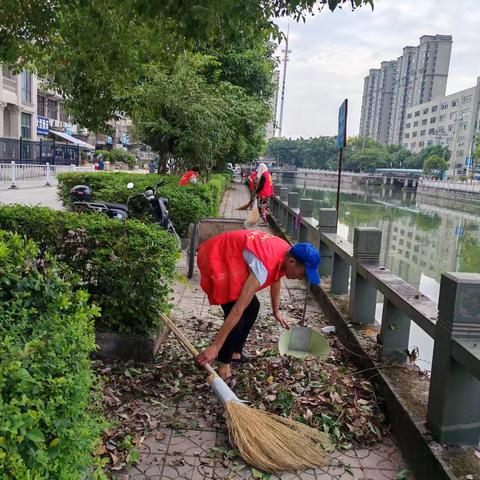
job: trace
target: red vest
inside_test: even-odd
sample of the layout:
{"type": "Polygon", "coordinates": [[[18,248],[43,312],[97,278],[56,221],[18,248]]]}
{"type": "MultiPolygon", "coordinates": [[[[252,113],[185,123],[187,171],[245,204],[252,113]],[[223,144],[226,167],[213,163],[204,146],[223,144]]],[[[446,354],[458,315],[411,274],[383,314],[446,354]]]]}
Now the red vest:
{"type": "Polygon", "coordinates": [[[257,193],[257,197],[271,197],[273,194],[273,185],[271,173],[267,171],[261,176],[266,178],[265,179],[264,185],[260,192],[257,193]]]}
{"type": "Polygon", "coordinates": [[[193,171],[187,171],[180,179],[179,184],[180,186],[184,186],[188,184],[191,178],[192,177],[197,175],[197,172],[193,171]]]}
{"type": "Polygon", "coordinates": [[[260,290],[279,280],[285,273],[282,267],[285,254],[290,248],[289,244],[281,238],[271,235],[265,232],[249,230],[239,230],[218,235],[204,242],[199,246],[197,260],[201,276],[200,283],[201,287],[208,296],[210,304],[221,305],[238,299],[242,288],[250,272],[248,267],[243,257],[243,250],[249,250],[261,261],[268,273],[267,280],[259,289],[260,290]]]}
{"type": "Polygon", "coordinates": [[[253,171],[248,177],[249,187],[250,191],[253,191],[254,189],[255,183],[255,179],[257,174],[256,171],[253,171]]]}

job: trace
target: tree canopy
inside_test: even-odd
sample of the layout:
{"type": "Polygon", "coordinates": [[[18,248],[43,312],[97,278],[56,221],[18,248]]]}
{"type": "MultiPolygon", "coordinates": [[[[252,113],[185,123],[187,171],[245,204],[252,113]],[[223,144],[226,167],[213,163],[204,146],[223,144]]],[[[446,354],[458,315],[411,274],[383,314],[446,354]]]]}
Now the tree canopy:
{"type": "Polygon", "coordinates": [[[423,166],[423,170],[425,175],[434,175],[442,179],[444,173],[448,168],[448,164],[446,160],[442,157],[438,155],[430,155],[425,161],[423,166]]]}
{"type": "Polygon", "coordinates": [[[191,161],[214,162],[223,155],[229,157],[229,161],[247,161],[258,156],[264,146],[262,131],[268,120],[269,102],[273,92],[272,74],[275,67],[274,44],[282,35],[275,23],[277,17],[292,16],[297,22],[327,6],[331,10],[345,6],[353,8],[363,5],[373,6],[373,0],[174,0],[155,2],[147,0],[0,0],[0,61],[17,71],[26,68],[42,77],[45,87],[60,93],[66,100],[67,110],[77,124],[97,132],[108,131],[108,122],[119,111],[135,119],[137,138],[155,148],[165,158],[173,156],[191,161]]]}
{"type": "MultiPolygon", "coordinates": [[[[391,145],[385,146],[368,137],[350,137],[347,142],[347,146],[343,153],[343,170],[358,171],[371,171],[377,168],[408,168],[419,169],[423,168],[426,159],[433,154],[437,154],[446,161],[451,156],[448,148],[440,146],[429,146],[416,155],[399,145],[391,145]]],[[[336,137],[318,137],[306,139],[302,138],[297,139],[277,138],[269,140],[267,147],[267,155],[284,164],[293,164],[299,167],[337,170],[338,166],[338,153],[336,149],[336,137]]]]}

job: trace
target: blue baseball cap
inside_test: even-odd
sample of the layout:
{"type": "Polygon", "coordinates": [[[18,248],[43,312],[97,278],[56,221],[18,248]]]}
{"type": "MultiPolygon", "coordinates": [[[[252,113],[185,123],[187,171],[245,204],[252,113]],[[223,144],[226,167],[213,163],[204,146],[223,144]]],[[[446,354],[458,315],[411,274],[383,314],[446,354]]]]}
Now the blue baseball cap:
{"type": "Polygon", "coordinates": [[[289,252],[292,256],[294,258],[300,262],[305,265],[306,275],[310,283],[316,285],[320,284],[320,277],[318,272],[318,268],[320,261],[321,257],[319,251],[310,243],[297,243],[291,248],[289,252]]]}

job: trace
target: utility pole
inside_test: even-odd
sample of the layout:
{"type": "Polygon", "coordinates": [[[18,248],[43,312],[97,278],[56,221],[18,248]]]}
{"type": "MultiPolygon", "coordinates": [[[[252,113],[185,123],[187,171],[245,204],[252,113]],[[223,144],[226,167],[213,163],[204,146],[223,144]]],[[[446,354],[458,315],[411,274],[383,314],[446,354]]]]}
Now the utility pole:
{"type": "Polygon", "coordinates": [[[284,52],[283,67],[283,72],[282,89],[281,96],[280,113],[279,120],[278,137],[282,137],[283,117],[284,102],[285,94],[286,75],[287,67],[287,63],[289,60],[288,54],[292,52],[288,49],[289,33],[289,25],[287,28],[287,32],[285,48],[282,52],[284,52]]]}

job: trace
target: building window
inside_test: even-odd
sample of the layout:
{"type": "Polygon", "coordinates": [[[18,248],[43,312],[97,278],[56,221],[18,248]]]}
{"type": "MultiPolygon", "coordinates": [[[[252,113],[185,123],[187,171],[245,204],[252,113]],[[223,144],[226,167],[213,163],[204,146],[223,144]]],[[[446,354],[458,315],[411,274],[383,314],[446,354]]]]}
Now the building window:
{"type": "Polygon", "coordinates": [[[463,97],[462,102],[463,104],[467,104],[471,102],[472,96],[473,95],[470,95],[463,97]]]}
{"type": "Polygon", "coordinates": [[[430,134],[428,135],[432,135],[435,134],[435,130],[436,129],[432,128],[430,129],[429,129],[428,133],[430,134]]]}
{"type": "Polygon", "coordinates": [[[46,116],[46,114],[47,100],[45,96],[38,94],[37,97],[37,114],[41,116],[46,116]]]}
{"type": "Polygon", "coordinates": [[[31,115],[26,113],[22,112],[21,117],[21,134],[22,138],[31,138],[31,115]]]}
{"type": "Polygon", "coordinates": [[[417,137],[417,132],[416,131],[412,133],[412,137],[414,138],[417,137]]]}
{"type": "Polygon", "coordinates": [[[54,100],[50,100],[49,98],[48,103],[48,115],[47,115],[49,119],[57,120],[58,110],[58,102],[54,100]]]}
{"type": "Polygon", "coordinates": [[[452,120],[456,120],[457,118],[457,112],[451,112],[449,118],[452,120]]]}
{"type": "Polygon", "coordinates": [[[23,103],[31,103],[32,101],[32,77],[30,72],[24,71],[21,75],[21,99],[23,103]]]}
{"type": "Polygon", "coordinates": [[[406,139],[409,138],[409,133],[405,133],[405,137],[406,139]]]}
{"type": "Polygon", "coordinates": [[[426,108],[423,110],[423,115],[428,114],[429,110],[430,109],[426,108]]]}
{"type": "Polygon", "coordinates": [[[410,113],[407,114],[407,119],[410,119],[412,116],[412,114],[410,113]]]}
{"type": "Polygon", "coordinates": [[[415,113],[415,117],[421,116],[420,115],[420,111],[416,111],[415,113]]]}
{"type": "Polygon", "coordinates": [[[452,100],[451,105],[452,107],[456,107],[458,104],[458,99],[454,99],[456,100],[452,100]]]}
{"type": "Polygon", "coordinates": [[[424,141],[420,141],[419,144],[419,148],[423,148],[425,143],[424,141]]]}
{"type": "Polygon", "coordinates": [[[467,109],[462,109],[461,114],[461,118],[462,120],[466,118],[464,117],[470,114],[470,108],[465,108],[467,109]]]}
{"type": "Polygon", "coordinates": [[[406,150],[408,147],[408,143],[404,143],[403,146],[406,150]]]}
{"type": "Polygon", "coordinates": [[[428,140],[427,142],[427,146],[429,146],[433,144],[433,140],[428,140]]]}
{"type": "Polygon", "coordinates": [[[454,133],[455,131],[455,124],[452,124],[448,126],[448,132],[450,132],[454,133]]]}
{"type": "Polygon", "coordinates": [[[412,142],[411,144],[411,148],[415,148],[416,146],[416,142],[412,142]]]}
{"type": "Polygon", "coordinates": [[[422,125],[426,125],[428,120],[426,119],[422,120],[421,126],[422,125]]]}
{"type": "Polygon", "coordinates": [[[406,129],[410,128],[411,124],[412,123],[407,123],[406,125],[406,129]]]}
{"type": "Polygon", "coordinates": [[[446,120],[447,116],[447,114],[443,114],[439,116],[439,122],[442,122],[446,120]]]}
{"type": "Polygon", "coordinates": [[[426,132],[426,130],[422,130],[420,133],[420,136],[425,136],[426,132]]]}
{"type": "Polygon", "coordinates": [[[440,110],[443,110],[448,109],[448,102],[447,102],[440,104],[440,110]]]}
{"type": "Polygon", "coordinates": [[[430,124],[436,123],[436,117],[431,117],[430,120],[430,124]]]}
{"type": "Polygon", "coordinates": [[[431,112],[433,113],[437,111],[438,107],[439,106],[432,106],[431,112]]]}

